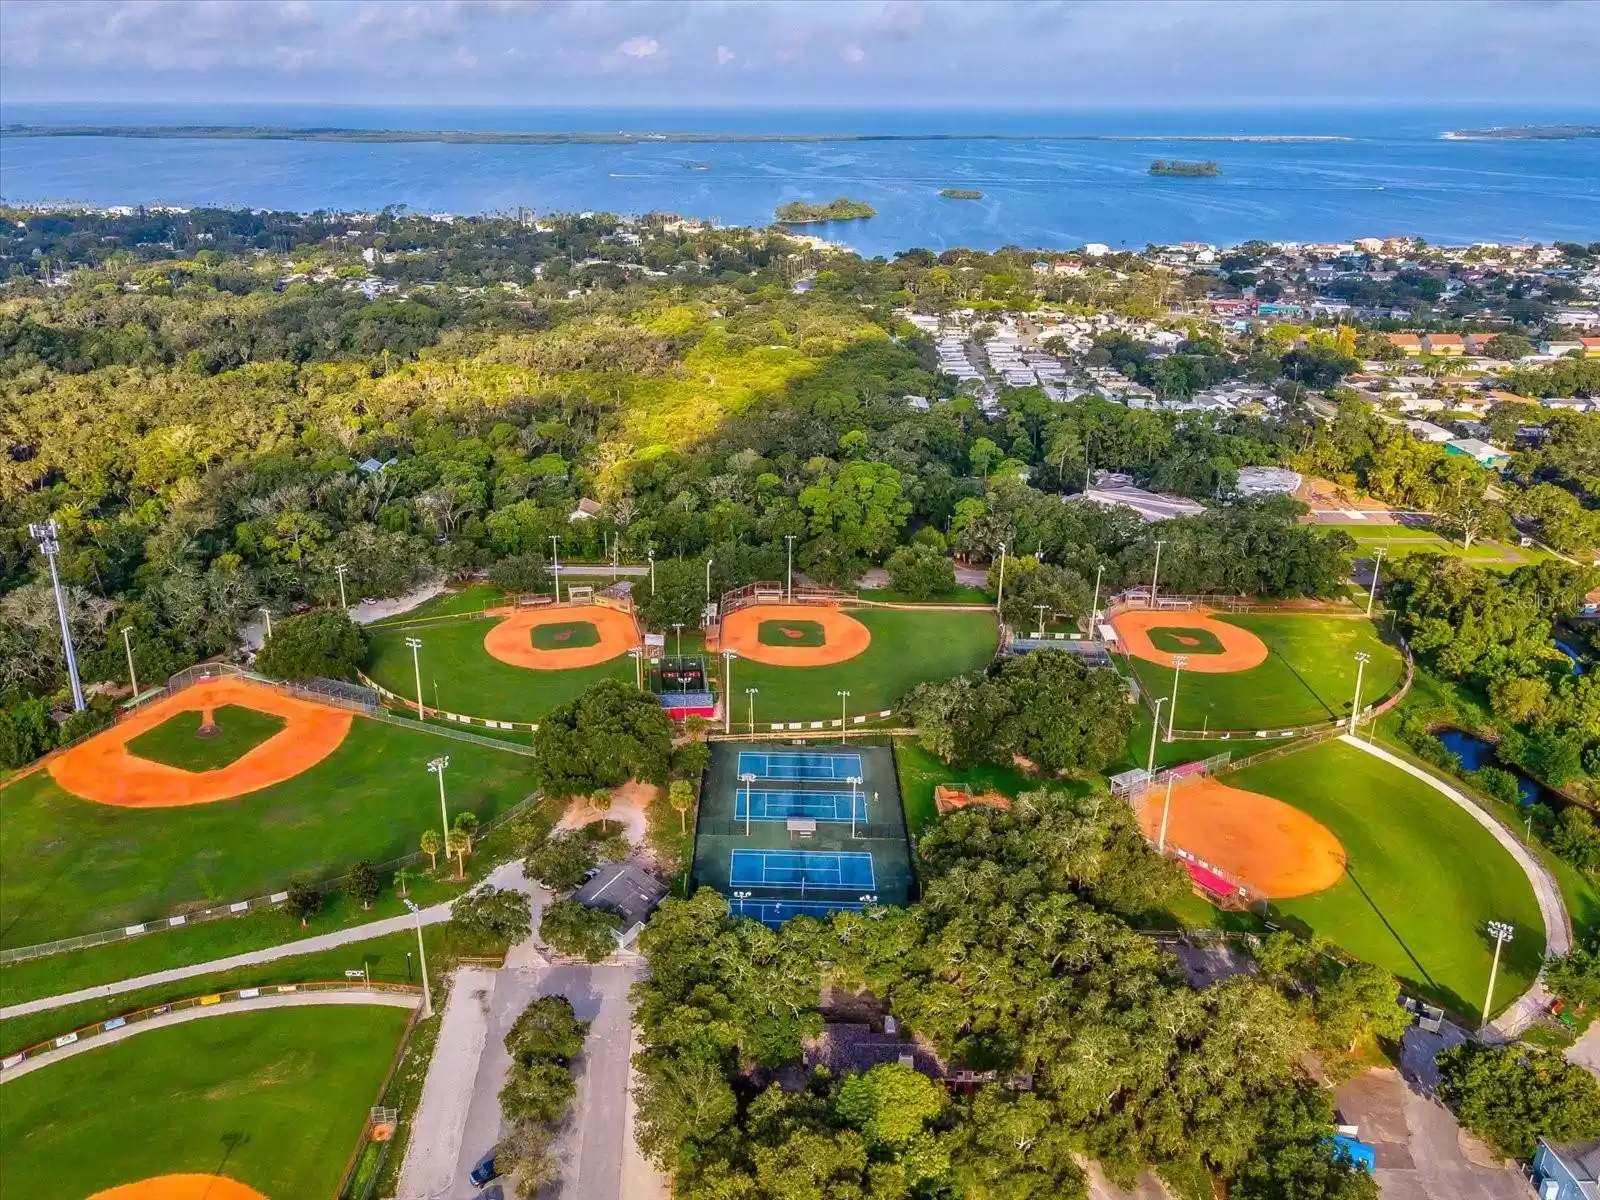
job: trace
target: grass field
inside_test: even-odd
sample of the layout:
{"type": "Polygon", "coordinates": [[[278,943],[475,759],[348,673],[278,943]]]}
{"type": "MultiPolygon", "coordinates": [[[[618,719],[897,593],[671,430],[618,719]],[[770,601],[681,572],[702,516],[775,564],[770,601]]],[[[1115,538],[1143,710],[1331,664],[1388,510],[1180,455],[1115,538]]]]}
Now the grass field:
{"type": "Polygon", "coordinates": [[[422,831],[439,825],[437,782],[424,765],[442,752],[451,758],[445,781],[451,812],[471,809],[485,822],[532,791],[528,758],[358,718],[342,746],[316,767],[285,783],[219,803],[160,809],[125,809],[81,800],[58,787],[46,771],[38,771],[0,789],[0,946],[24,945],[121,926],[167,914],[186,902],[241,900],[280,889],[292,878],[332,879],[358,858],[380,862],[414,852],[422,831]]]}
{"type": "Polygon", "coordinates": [[[409,1018],[404,1009],[372,1006],[327,1007],[224,1014],[136,1035],[124,1042],[95,1049],[6,1084],[0,1112],[0,1157],[6,1164],[7,1192],[37,1200],[79,1200],[101,1189],[169,1173],[225,1174],[273,1198],[332,1195],[409,1018]]]}
{"type": "Polygon", "coordinates": [[[947,678],[986,666],[994,656],[998,635],[992,613],[980,611],[926,611],[862,608],[849,610],[849,615],[868,627],[872,643],[863,654],[840,664],[818,667],[775,667],[739,659],[732,664],[732,689],[737,702],[734,711],[736,729],[748,712],[744,688],[758,687],[755,707],[758,728],[769,722],[839,719],[840,690],[849,690],[848,713],[855,714],[887,710],[917,682],[947,678]]]}
{"type": "Polygon", "coordinates": [[[419,655],[424,704],[463,714],[501,720],[535,721],[556,707],[576,697],[594,683],[604,678],[635,679],[634,662],[625,654],[597,666],[561,671],[542,671],[514,666],[491,657],[483,648],[484,636],[499,618],[480,618],[416,627],[374,627],[368,630],[371,646],[366,673],[380,685],[409,700],[415,697],[416,686],[411,652],[405,638],[415,636],[423,642],[419,655]]]}
{"type": "Polygon", "coordinates": [[[1356,540],[1358,557],[1371,558],[1379,547],[1383,547],[1386,559],[1392,559],[1418,553],[1436,553],[1464,559],[1475,565],[1509,571],[1518,566],[1554,558],[1548,552],[1536,547],[1521,547],[1499,542],[1475,542],[1469,549],[1425,527],[1359,522],[1318,528],[1338,528],[1356,540]]]}
{"type": "MultiPolygon", "coordinates": [[[[1373,624],[1363,619],[1294,614],[1216,614],[1214,618],[1250,631],[1265,643],[1270,653],[1265,663],[1246,671],[1216,674],[1187,671],[1180,674],[1176,728],[1254,730],[1314,723],[1348,715],[1352,703],[1357,667],[1355,652],[1364,650],[1372,656],[1363,674],[1363,704],[1374,702],[1396,689],[1403,677],[1404,665],[1399,651],[1381,641],[1373,624]]],[[[1133,669],[1148,697],[1171,696],[1174,670],[1135,657],[1124,660],[1133,669]]],[[[1166,727],[1169,711],[1164,706],[1161,723],[1166,727]]]]}
{"type": "Polygon", "coordinates": [[[1496,1008],[1505,1006],[1535,979],[1544,951],[1543,929],[1532,888],[1512,857],[1468,814],[1422,782],[1342,742],[1327,742],[1225,776],[1228,785],[1274,796],[1317,818],[1339,838],[1348,856],[1348,872],[1341,882],[1320,894],[1275,904],[1278,918],[1301,926],[1398,975],[1408,986],[1466,1017],[1476,1019],[1487,984],[1492,948],[1484,930],[1488,920],[1510,920],[1516,931],[1502,958],[1496,1008]]]}
{"type": "Polygon", "coordinates": [[[275,715],[235,705],[217,707],[213,714],[215,734],[205,738],[198,734],[204,714],[197,711],[180,712],[161,724],[130,740],[128,747],[129,752],[145,759],[186,770],[201,772],[225,767],[282,730],[286,723],[284,719],[275,715]]]}

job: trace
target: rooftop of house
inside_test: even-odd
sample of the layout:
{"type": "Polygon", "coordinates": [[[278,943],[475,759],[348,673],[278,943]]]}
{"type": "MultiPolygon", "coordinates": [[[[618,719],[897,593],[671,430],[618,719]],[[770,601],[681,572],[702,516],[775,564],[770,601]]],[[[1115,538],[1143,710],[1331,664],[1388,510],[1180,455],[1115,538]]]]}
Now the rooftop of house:
{"type": "Polygon", "coordinates": [[[609,863],[600,867],[597,874],[574,892],[572,898],[584,906],[611,912],[621,918],[624,932],[646,921],[654,910],[669,893],[669,888],[647,872],[629,863],[609,863]]]}

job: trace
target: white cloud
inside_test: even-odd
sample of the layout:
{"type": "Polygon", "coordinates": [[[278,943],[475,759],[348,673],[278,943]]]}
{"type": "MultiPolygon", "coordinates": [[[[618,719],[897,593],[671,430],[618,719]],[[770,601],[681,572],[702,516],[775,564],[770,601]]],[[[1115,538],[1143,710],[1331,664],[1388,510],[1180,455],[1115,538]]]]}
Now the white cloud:
{"type": "Polygon", "coordinates": [[[738,57],[730,48],[724,45],[718,45],[716,52],[716,60],[719,65],[724,65],[738,57]]]}
{"type": "Polygon", "coordinates": [[[865,61],[867,57],[866,53],[860,46],[853,44],[847,44],[842,48],[840,57],[846,63],[853,66],[859,65],[865,61]]]}
{"type": "Polygon", "coordinates": [[[658,42],[653,38],[640,36],[636,36],[623,41],[618,47],[619,52],[626,56],[640,59],[649,57],[657,53],[660,47],[658,42]]]}

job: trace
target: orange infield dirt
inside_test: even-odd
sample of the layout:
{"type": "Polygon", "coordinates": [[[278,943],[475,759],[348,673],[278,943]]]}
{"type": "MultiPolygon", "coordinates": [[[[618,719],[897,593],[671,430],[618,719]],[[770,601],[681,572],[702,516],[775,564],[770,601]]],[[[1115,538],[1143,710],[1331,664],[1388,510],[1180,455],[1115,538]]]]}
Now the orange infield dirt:
{"type": "Polygon", "coordinates": [[[488,631],[484,640],[485,651],[496,659],[514,666],[538,670],[563,670],[597,665],[611,660],[638,646],[641,640],[632,616],[616,609],[596,604],[579,607],[557,607],[515,610],[488,631]],[[588,622],[595,626],[599,639],[594,645],[540,649],[532,646],[531,631],[539,625],[569,623],[588,622]]]}
{"type": "Polygon", "coordinates": [[[735,651],[740,658],[768,665],[788,667],[807,667],[833,665],[855,658],[870,646],[871,634],[866,626],[836,607],[769,604],[740,609],[723,619],[720,631],[720,649],[735,651]],[[759,631],[763,622],[785,620],[816,622],[824,630],[824,644],[820,646],[773,646],[760,642],[759,631]]]}
{"type": "Polygon", "coordinates": [[[270,688],[234,679],[200,682],[173,696],[150,704],[122,722],[51,760],[47,766],[57,784],[82,799],[115,806],[143,808],[186,806],[226,800],[286,781],[322,761],[342,743],[353,721],[352,713],[287,696],[270,688]],[[213,710],[230,703],[285,718],[286,727],[224,768],[194,772],[141,758],[129,752],[125,743],[181,712],[213,710]]]}
{"type": "Polygon", "coordinates": [[[265,1196],[249,1186],[221,1176],[198,1174],[178,1174],[158,1177],[118,1186],[95,1193],[89,1200],[268,1200],[265,1196]]]}
{"type": "Polygon", "coordinates": [[[1174,654],[1157,648],[1150,640],[1148,631],[1159,628],[1202,629],[1214,635],[1223,647],[1222,653],[1209,654],[1192,652],[1186,654],[1185,670],[1203,673],[1234,673],[1260,666],[1268,658],[1268,649],[1260,639],[1245,629],[1214,618],[1209,610],[1197,608],[1190,610],[1133,610],[1120,613],[1112,618],[1112,624],[1124,649],[1136,657],[1168,667],[1173,665],[1174,654]]]}
{"type": "MultiPolygon", "coordinates": [[[[1334,885],[1343,875],[1346,861],[1344,849],[1333,833],[1312,817],[1273,797],[1239,789],[1209,778],[1174,786],[1167,832],[1168,846],[1177,846],[1231,874],[1275,900],[1314,894],[1334,885]]],[[[1165,794],[1164,789],[1151,792],[1137,807],[1141,826],[1152,841],[1159,836],[1165,794]]]]}

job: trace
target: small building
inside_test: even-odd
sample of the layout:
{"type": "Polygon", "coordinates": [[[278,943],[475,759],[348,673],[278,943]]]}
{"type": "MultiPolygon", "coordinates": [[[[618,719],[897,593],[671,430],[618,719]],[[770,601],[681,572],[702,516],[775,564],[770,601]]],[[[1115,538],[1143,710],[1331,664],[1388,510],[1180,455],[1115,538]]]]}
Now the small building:
{"type": "Polygon", "coordinates": [[[1447,453],[1471,458],[1482,466],[1490,468],[1499,468],[1509,461],[1509,453],[1477,438],[1454,439],[1444,444],[1447,453]]]}
{"type": "Polygon", "coordinates": [[[1119,473],[1097,472],[1095,479],[1084,492],[1068,499],[1074,501],[1095,503],[1109,506],[1126,508],[1136,513],[1147,523],[1155,523],[1179,517],[1199,515],[1205,511],[1204,506],[1186,498],[1150,492],[1133,484],[1131,477],[1119,473]]]}
{"type": "Polygon", "coordinates": [[[1390,344],[1407,356],[1420,356],[1423,352],[1422,342],[1418,335],[1410,333],[1391,333],[1386,336],[1390,344]]]}
{"type": "Polygon", "coordinates": [[[1500,389],[1491,389],[1486,393],[1492,403],[1513,403],[1530,405],[1537,407],[1539,403],[1537,399],[1521,395],[1500,389]]]}
{"type": "Polygon", "coordinates": [[[1461,335],[1448,333],[1427,333],[1421,337],[1422,350],[1427,354],[1437,356],[1460,356],[1466,353],[1466,344],[1461,335]]]}
{"type": "Polygon", "coordinates": [[[1291,495],[1298,491],[1304,479],[1299,473],[1285,468],[1252,466],[1239,468],[1236,487],[1242,496],[1276,495],[1281,494],[1291,495]]]}
{"type": "Polygon", "coordinates": [[[1581,354],[1585,351],[1582,340],[1569,340],[1547,341],[1541,343],[1539,349],[1543,354],[1556,357],[1562,357],[1575,352],[1581,354]]]}
{"type": "Polygon", "coordinates": [[[1600,1137],[1578,1142],[1557,1143],[1540,1138],[1532,1163],[1531,1179],[1539,1200],[1600,1200],[1600,1137]]]}
{"type": "Polygon", "coordinates": [[[616,935],[619,947],[630,946],[655,910],[670,892],[669,888],[647,872],[629,863],[609,863],[602,866],[594,876],[572,894],[572,899],[586,907],[612,913],[621,919],[622,927],[616,935]]]}
{"type": "Polygon", "coordinates": [[[1577,340],[1582,348],[1583,357],[1587,359],[1600,358],[1600,337],[1581,337],[1577,340]]]}
{"type": "Polygon", "coordinates": [[[601,514],[602,506],[598,501],[582,497],[568,516],[569,523],[592,519],[601,514]]]}
{"type": "Polygon", "coordinates": [[[398,459],[394,457],[381,461],[370,457],[356,464],[356,468],[362,475],[371,476],[383,472],[388,466],[396,463],[398,459]]]}
{"type": "Polygon", "coordinates": [[[1421,420],[1406,420],[1403,425],[1415,436],[1427,442],[1443,445],[1451,441],[1454,436],[1450,431],[1433,423],[1421,420]]]}

